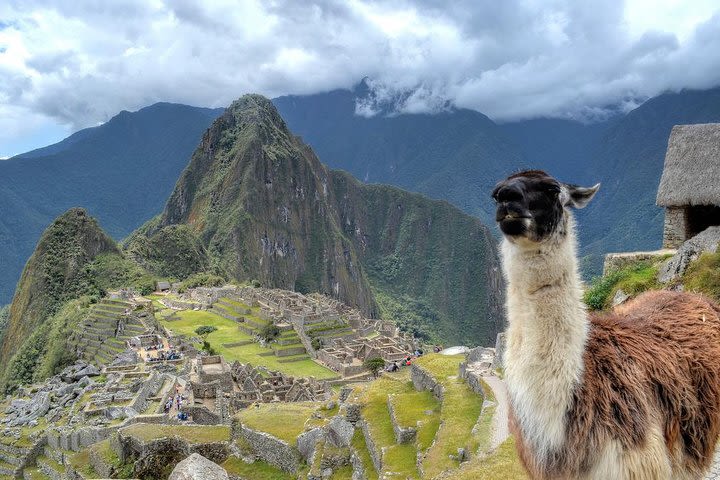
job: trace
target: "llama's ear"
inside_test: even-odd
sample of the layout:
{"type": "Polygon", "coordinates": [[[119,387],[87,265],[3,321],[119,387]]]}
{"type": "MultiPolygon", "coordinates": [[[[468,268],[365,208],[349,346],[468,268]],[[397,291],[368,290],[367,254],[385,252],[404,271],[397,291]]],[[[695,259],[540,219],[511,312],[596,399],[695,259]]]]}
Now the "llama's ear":
{"type": "Polygon", "coordinates": [[[578,209],[583,208],[590,202],[600,188],[600,182],[592,187],[587,188],[574,185],[564,184],[561,196],[564,205],[573,207],[578,209]]]}

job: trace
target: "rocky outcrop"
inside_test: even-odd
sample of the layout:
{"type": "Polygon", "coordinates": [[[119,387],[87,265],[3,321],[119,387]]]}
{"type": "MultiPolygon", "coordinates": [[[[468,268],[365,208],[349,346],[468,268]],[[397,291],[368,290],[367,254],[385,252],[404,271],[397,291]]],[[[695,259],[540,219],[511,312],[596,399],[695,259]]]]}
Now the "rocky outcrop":
{"type": "Polygon", "coordinates": [[[167,480],[226,480],[229,478],[228,474],[223,468],[199,454],[194,453],[189,456],[177,464],[167,480]]]}
{"type": "Polygon", "coordinates": [[[334,416],[327,426],[327,432],[326,437],[328,442],[332,445],[339,448],[348,447],[351,443],[354,432],[354,426],[342,417],[340,416],[334,416]]]}
{"type": "Polygon", "coordinates": [[[297,448],[303,458],[308,464],[312,464],[318,442],[326,435],[322,428],[315,428],[301,434],[297,439],[297,448]]]}
{"type": "Polygon", "coordinates": [[[676,254],[664,262],[661,267],[658,274],[658,281],[665,283],[669,282],[681,276],[688,267],[691,262],[695,260],[704,252],[716,252],[720,243],[720,226],[714,226],[708,228],[694,237],[684,242],[678,249],[676,254]]]}

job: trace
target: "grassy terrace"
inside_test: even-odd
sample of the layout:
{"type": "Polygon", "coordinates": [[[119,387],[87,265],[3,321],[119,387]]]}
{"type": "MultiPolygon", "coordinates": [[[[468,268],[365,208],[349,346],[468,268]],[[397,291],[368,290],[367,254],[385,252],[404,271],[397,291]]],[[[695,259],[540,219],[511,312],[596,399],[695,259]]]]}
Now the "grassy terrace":
{"type": "Polygon", "coordinates": [[[405,428],[414,426],[417,430],[417,436],[416,441],[418,451],[422,452],[431,446],[440,425],[440,404],[429,391],[414,391],[406,393],[402,393],[390,396],[389,398],[394,410],[398,425],[405,428]]]}
{"type": "Polygon", "coordinates": [[[253,430],[265,432],[287,442],[291,445],[295,445],[297,437],[305,430],[323,423],[322,419],[315,419],[311,416],[316,412],[325,413],[324,418],[334,415],[336,411],[323,411],[322,404],[315,402],[300,402],[296,403],[273,403],[261,404],[256,408],[248,408],[239,412],[234,418],[253,430]]]}
{"type": "Polygon", "coordinates": [[[412,385],[409,381],[408,372],[404,372],[391,378],[383,377],[367,385],[359,399],[363,406],[361,411],[363,418],[367,421],[370,434],[377,447],[383,451],[383,471],[396,473],[399,478],[419,478],[419,473],[416,466],[416,446],[412,444],[397,444],[387,403],[388,394],[405,394],[414,392],[412,385]]]}
{"type": "Polygon", "coordinates": [[[227,344],[244,341],[251,341],[252,337],[238,329],[238,323],[211,312],[203,310],[186,310],[175,312],[180,319],[171,321],[165,320],[164,311],[158,314],[160,322],[166,327],[176,333],[188,337],[197,337],[195,330],[198,326],[207,325],[213,326],[218,329],[207,336],[207,340],[213,348],[229,362],[236,360],[242,363],[249,363],[256,366],[262,365],[272,370],[281,371],[289,375],[303,377],[313,376],[318,379],[324,379],[337,378],[337,374],[309,358],[291,362],[279,362],[283,358],[267,354],[274,352],[269,348],[264,348],[255,342],[235,347],[224,347],[223,344],[227,344]]]}
{"type": "Polygon", "coordinates": [[[457,455],[459,448],[464,448],[470,452],[475,453],[478,449],[482,440],[477,434],[473,434],[473,428],[478,421],[482,408],[482,398],[470,391],[463,381],[457,378],[459,363],[464,360],[464,356],[460,355],[454,356],[428,355],[417,359],[416,364],[425,369],[436,379],[443,384],[445,390],[444,399],[440,412],[441,425],[438,429],[434,444],[428,449],[422,461],[424,471],[426,478],[433,478],[447,470],[455,469],[459,466],[459,462],[450,456],[457,455]]]}
{"type": "Polygon", "coordinates": [[[351,445],[357,454],[362,464],[368,480],[378,480],[378,475],[374,468],[371,457],[369,452],[362,432],[360,429],[356,429],[352,441],[351,445]]]}
{"type": "Polygon", "coordinates": [[[465,463],[457,470],[444,477],[445,480],[471,480],[482,479],[505,480],[529,480],[529,479],[517,456],[513,438],[511,437],[502,444],[493,454],[488,457],[476,457],[465,463]]]}
{"type": "Polygon", "coordinates": [[[221,426],[177,425],[143,424],[141,423],[126,427],[121,430],[124,435],[132,436],[144,442],[160,438],[177,436],[184,439],[192,444],[196,444],[229,441],[230,439],[230,426],[221,426]]]}
{"type": "Polygon", "coordinates": [[[247,463],[236,457],[230,457],[221,465],[229,474],[243,479],[262,480],[294,480],[296,477],[277,468],[262,461],[256,461],[253,463],[247,463]]]}

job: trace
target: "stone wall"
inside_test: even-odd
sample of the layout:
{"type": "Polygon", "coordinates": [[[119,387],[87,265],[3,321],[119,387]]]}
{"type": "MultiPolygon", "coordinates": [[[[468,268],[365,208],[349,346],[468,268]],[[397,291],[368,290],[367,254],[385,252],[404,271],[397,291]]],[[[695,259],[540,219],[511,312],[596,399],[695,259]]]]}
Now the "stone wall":
{"type": "Polygon", "coordinates": [[[411,379],[416,390],[427,390],[431,391],[436,399],[442,402],[444,397],[444,387],[434,379],[431,374],[416,364],[411,365],[411,379]]]}
{"type": "Polygon", "coordinates": [[[205,406],[190,405],[188,406],[183,406],[183,411],[191,417],[194,423],[202,425],[213,425],[221,423],[220,416],[212,412],[205,406]]]}
{"type": "Polygon", "coordinates": [[[668,249],[663,249],[663,250],[640,252],[609,253],[605,255],[603,270],[603,275],[606,275],[610,272],[641,261],[656,261],[668,255],[674,254],[676,250],[668,249]]]}
{"type": "Polygon", "coordinates": [[[358,422],[363,433],[366,444],[368,450],[376,472],[381,472],[382,468],[382,452],[375,444],[370,434],[368,426],[366,422],[363,420],[358,422]]]}
{"type": "Polygon", "coordinates": [[[169,298],[165,297],[159,301],[169,308],[177,310],[198,310],[207,309],[209,305],[193,302],[185,301],[178,299],[169,298]]]}
{"type": "Polygon", "coordinates": [[[174,464],[193,453],[198,453],[216,463],[223,463],[229,457],[229,447],[227,442],[191,443],[184,439],[177,436],[171,438],[167,437],[155,439],[148,441],[142,441],[131,435],[125,435],[121,429],[118,433],[116,444],[119,448],[118,455],[122,462],[131,461],[135,462],[135,475],[152,470],[154,464],[156,468],[155,472],[159,471],[158,466],[162,467],[171,462],[174,464]]]}
{"type": "Polygon", "coordinates": [[[681,207],[670,207],[665,209],[665,216],[663,232],[663,248],[677,248],[687,239],[688,233],[688,225],[686,209],[681,207]]]}
{"type": "Polygon", "coordinates": [[[504,357],[506,349],[506,332],[501,332],[497,334],[496,340],[495,351],[495,356],[494,361],[492,367],[494,369],[504,368],[504,357]]]}
{"type": "Polygon", "coordinates": [[[154,396],[159,392],[167,378],[170,379],[167,375],[154,372],[150,378],[145,382],[136,395],[129,406],[139,413],[144,411],[147,407],[147,399],[154,396]]]}
{"type": "Polygon", "coordinates": [[[264,461],[281,469],[289,473],[295,473],[298,469],[301,459],[301,455],[297,449],[291,446],[286,442],[264,432],[258,432],[236,422],[233,425],[233,439],[238,438],[244,439],[250,446],[255,454],[264,461]]]}
{"type": "Polygon", "coordinates": [[[396,417],[394,405],[392,401],[392,396],[388,396],[387,402],[392,424],[396,439],[397,444],[410,443],[414,443],[416,438],[417,432],[416,427],[404,427],[399,425],[396,417]]]}

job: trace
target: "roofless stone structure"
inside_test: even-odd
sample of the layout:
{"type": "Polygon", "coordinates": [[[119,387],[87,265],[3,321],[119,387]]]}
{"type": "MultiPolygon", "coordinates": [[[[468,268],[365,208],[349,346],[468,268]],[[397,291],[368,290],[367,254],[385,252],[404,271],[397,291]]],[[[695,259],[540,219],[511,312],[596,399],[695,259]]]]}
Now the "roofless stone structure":
{"type": "Polygon", "coordinates": [[[666,208],[663,238],[663,247],[668,248],[676,248],[685,241],[711,226],[720,225],[720,122],[711,124],[681,125],[674,126],[669,139],[664,168],[657,195],[657,204],[666,208]]]}

